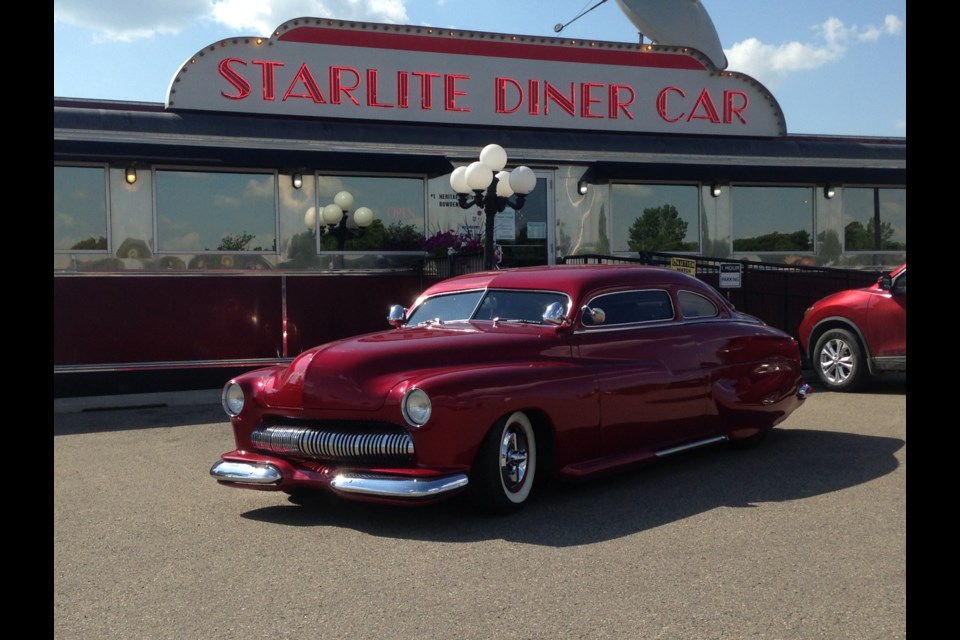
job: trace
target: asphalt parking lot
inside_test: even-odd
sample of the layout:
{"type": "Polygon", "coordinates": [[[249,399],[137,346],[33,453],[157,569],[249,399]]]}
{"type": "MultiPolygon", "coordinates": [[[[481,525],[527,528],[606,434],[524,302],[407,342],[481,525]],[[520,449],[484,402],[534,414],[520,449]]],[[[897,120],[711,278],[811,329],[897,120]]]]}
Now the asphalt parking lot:
{"type": "Polygon", "coordinates": [[[892,379],[853,395],[817,391],[756,450],[736,451],[720,446],[674,457],[623,474],[547,491],[514,516],[493,519],[474,515],[457,501],[411,509],[323,498],[296,504],[280,493],[237,490],[219,486],[207,473],[220,454],[232,448],[232,436],[215,391],[113,402],[87,398],[54,405],[54,638],[66,640],[326,638],[335,639],[728,639],[893,639],[906,637],[906,380],[892,379]]]}

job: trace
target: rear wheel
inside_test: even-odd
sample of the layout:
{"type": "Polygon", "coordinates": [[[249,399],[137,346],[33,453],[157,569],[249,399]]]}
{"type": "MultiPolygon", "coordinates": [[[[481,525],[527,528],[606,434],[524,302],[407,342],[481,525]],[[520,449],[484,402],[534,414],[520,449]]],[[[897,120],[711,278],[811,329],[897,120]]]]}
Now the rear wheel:
{"type": "Polygon", "coordinates": [[[510,513],[520,508],[529,498],[534,482],[537,466],[537,449],[535,433],[529,418],[522,412],[515,412],[496,423],[487,435],[479,450],[474,464],[470,485],[475,505],[483,511],[496,514],[510,513]]]}
{"type": "Polygon", "coordinates": [[[832,329],[827,331],[818,339],[813,353],[812,364],[819,379],[830,391],[850,391],[862,386],[868,375],[863,351],[854,335],[845,329],[832,329]]]}

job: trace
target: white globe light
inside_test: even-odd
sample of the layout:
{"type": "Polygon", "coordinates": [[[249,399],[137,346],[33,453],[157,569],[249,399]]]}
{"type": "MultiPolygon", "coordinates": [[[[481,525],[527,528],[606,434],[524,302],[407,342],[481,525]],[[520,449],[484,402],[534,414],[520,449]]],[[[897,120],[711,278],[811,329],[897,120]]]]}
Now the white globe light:
{"type": "Polygon", "coordinates": [[[373,211],[367,207],[360,207],[353,213],[353,219],[358,227],[363,228],[370,226],[372,224],[374,217],[373,211]]]}
{"type": "Polygon", "coordinates": [[[514,194],[513,190],[510,186],[510,172],[504,170],[499,172],[496,176],[498,180],[497,187],[497,195],[501,197],[508,198],[514,194]]]}
{"type": "Polygon", "coordinates": [[[500,145],[494,144],[489,144],[481,150],[479,160],[490,168],[493,172],[497,172],[501,170],[505,167],[507,160],[507,156],[506,152],[500,145]]]}
{"type": "Polygon", "coordinates": [[[533,171],[528,167],[524,166],[520,166],[511,171],[509,180],[510,186],[516,194],[526,195],[533,191],[536,185],[537,179],[533,171]]]}
{"type": "Polygon", "coordinates": [[[467,166],[461,166],[454,169],[454,170],[450,175],[450,184],[456,194],[466,194],[470,192],[469,184],[467,183],[466,176],[467,166]]]}
{"type": "Polygon", "coordinates": [[[306,211],[304,218],[304,224],[308,230],[313,231],[316,227],[316,211],[315,207],[310,206],[306,211]]]}
{"type": "Polygon", "coordinates": [[[477,161],[470,164],[467,168],[465,174],[466,180],[468,185],[471,190],[485,190],[491,183],[494,175],[489,166],[482,162],[477,161]]]}
{"type": "Polygon", "coordinates": [[[322,210],[321,216],[324,224],[329,225],[338,225],[343,215],[343,210],[336,204],[327,204],[322,210]]]}
{"type": "Polygon", "coordinates": [[[353,195],[347,191],[339,191],[334,198],[334,204],[338,205],[342,210],[347,211],[352,210],[354,199],[353,195]]]}

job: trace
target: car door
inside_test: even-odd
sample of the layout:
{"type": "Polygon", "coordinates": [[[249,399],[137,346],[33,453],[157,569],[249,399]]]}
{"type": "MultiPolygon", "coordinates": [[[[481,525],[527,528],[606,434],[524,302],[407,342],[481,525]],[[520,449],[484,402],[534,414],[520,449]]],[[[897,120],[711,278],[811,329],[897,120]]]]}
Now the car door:
{"type": "Polygon", "coordinates": [[[906,272],[905,270],[892,280],[890,289],[879,288],[870,299],[866,319],[865,334],[871,358],[906,358],[906,272]]]}
{"type": "Polygon", "coordinates": [[[592,310],[602,312],[602,317],[585,310],[580,319],[580,327],[575,336],[575,347],[583,365],[593,372],[599,394],[601,430],[601,450],[606,457],[643,449],[655,450],[689,441],[704,435],[710,427],[705,415],[707,404],[707,379],[701,365],[698,343],[690,328],[679,322],[669,293],[664,288],[606,293],[592,297],[586,305],[592,310]]]}

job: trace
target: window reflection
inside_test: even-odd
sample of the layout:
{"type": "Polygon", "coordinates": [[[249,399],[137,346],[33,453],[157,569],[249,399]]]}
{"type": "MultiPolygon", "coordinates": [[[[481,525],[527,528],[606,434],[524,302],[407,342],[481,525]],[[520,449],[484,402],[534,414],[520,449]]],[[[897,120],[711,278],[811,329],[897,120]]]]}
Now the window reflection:
{"type": "Polygon", "coordinates": [[[613,214],[612,236],[614,243],[614,251],[622,252],[657,251],[699,251],[699,188],[693,185],[620,184],[612,186],[611,199],[613,214]]]}
{"type": "Polygon", "coordinates": [[[54,166],[54,250],[89,251],[103,252],[108,250],[106,180],[105,167],[76,167],[54,166]]]}
{"type": "MultiPolygon", "coordinates": [[[[179,252],[213,251],[228,252],[276,252],[276,194],[274,174],[242,173],[224,173],[158,170],[156,174],[156,206],[158,247],[160,251],[179,252]]],[[[208,267],[204,258],[204,264],[197,268],[208,267]]],[[[228,268],[234,265],[220,265],[228,268]]]]}
{"type": "Polygon", "coordinates": [[[904,189],[857,188],[849,187],[843,189],[844,245],[845,251],[906,251],[906,193],[904,189]]]}
{"type": "MultiPolygon", "coordinates": [[[[317,176],[317,212],[332,203],[337,193],[347,190],[353,197],[353,208],[368,207],[373,213],[373,221],[366,229],[350,231],[343,245],[343,251],[419,251],[424,228],[425,184],[423,178],[415,177],[317,176]]],[[[339,238],[336,233],[320,234],[320,252],[339,251],[339,238]]]]}
{"type": "Polygon", "coordinates": [[[733,248],[735,252],[812,252],[814,196],[812,187],[767,187],[737,186],[731,189],[732,206],[733,248]]]}

